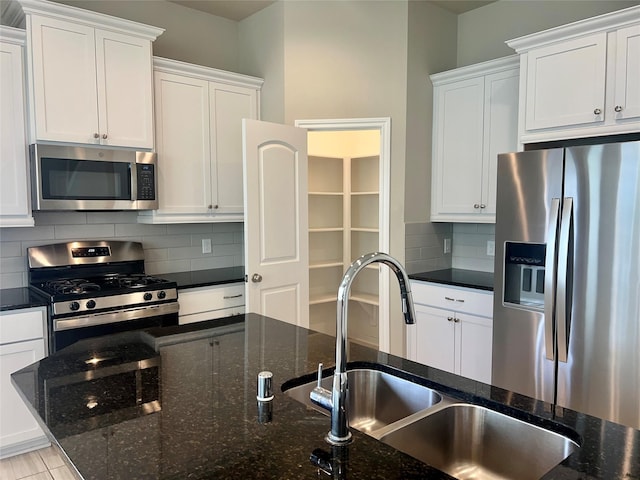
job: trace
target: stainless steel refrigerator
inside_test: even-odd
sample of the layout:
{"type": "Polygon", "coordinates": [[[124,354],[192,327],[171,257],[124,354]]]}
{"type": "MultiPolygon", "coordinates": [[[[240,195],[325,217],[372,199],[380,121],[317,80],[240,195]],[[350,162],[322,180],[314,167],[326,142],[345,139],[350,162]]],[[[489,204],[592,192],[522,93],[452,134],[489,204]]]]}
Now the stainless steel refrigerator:
{"type": "Polygon", "coordinates": [[[498,155],[496,241],[492,384],[529,396],[640,429],[640,141],[551,149],[498,155]]]}

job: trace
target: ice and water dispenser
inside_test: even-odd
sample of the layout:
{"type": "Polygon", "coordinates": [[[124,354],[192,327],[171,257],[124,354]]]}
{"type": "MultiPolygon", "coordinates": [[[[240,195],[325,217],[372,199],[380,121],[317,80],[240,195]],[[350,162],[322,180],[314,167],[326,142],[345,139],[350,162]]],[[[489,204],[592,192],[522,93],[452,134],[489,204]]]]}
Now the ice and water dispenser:
{"type": "Polygon", "coordinates": [[[505,305],[511,304],[526,308],[537,309],[544,309],[545,262],[546,244],[515,242],[505,242],[504,274],[505,278],[504,287],[504,297],[503,301],[505,305]]]}

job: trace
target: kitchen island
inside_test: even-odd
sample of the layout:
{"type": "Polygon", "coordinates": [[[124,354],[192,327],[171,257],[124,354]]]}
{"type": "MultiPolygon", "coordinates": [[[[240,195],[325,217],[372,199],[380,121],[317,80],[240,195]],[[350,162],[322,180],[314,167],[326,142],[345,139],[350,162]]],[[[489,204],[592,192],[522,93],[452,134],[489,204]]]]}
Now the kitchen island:
{"type": "MultiPolygon", "coordinates": [[[[333,450],[323,439],[330,427],[329,418],[285,395],[279,387],[288,380],[305,376],[289,385],[312,380],[319,361],[327,367],[334,364],[335,338],[254,314],[247,314],[209,322],[114,335],[80,342],[12,375],[21,394],[80,475],[84,479],[192,479],[219,478],[292,479],[317,477],[319,468],[310,462],[312,451],[316,457],[339,458],[340,478],[359,479],[451,479],[448,475],[356,430],[353,444],[333,450]],[[257,374],[265,369],[273,372],[274,400],[259,404],[256,399],[257,374]]],[[[479,404],[566,435],[580,444],[580,448],[542,478],[549,479],[640,479],[640,431],[564,409],[554,409],[548,404],[351,343],[348,361],[366,365],[376,363],[380,368],[405,371],[416,381],[464,401],[479,404]]]]}

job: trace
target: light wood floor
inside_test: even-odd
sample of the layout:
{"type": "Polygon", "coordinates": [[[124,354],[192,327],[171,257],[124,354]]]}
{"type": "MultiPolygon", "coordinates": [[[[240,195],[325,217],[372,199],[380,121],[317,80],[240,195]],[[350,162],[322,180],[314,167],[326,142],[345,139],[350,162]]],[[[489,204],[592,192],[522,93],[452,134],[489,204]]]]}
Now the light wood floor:
{"type": "Polygon", "coordinates": [[[43,449],[12,457],[0,460],[0,480],[76,480],[77,477],[69,470],[55,448],[52,446],[43,449]]]}

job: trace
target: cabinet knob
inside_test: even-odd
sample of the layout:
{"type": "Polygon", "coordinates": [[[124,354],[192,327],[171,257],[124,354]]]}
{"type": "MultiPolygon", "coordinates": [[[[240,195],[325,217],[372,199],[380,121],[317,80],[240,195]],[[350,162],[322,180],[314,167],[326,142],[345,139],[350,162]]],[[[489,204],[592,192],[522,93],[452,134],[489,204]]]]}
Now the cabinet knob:
{"type": "Polygon", "coordinates": [[[447,317],[447,320],[450,322],[454,321],[454,318],[452,317],[447,317]]]}
{"type": "Polygon", "coordinates": [[[486,208],[486,205],[485,204],[481,204],[480,207],[482,209],[486,208]]]}
{"type": "Polygon", "coordinates": [[[454,323],[459,323],[460,321],[460,319],[456,317],[456,318],[453,319],[454,323]]]}
{"type": "Polygon", "coordinates": [[[210,209],[214,208],[213,207],[213,205],[209,204],[207,208],[210,209]]]}
{"type": "Polygon", "coordinates": [[[102,139],[107,139],[108,137],[108,136],[106,133],[102,135],[102,139]]]}
{"type": "Polygon", "coordinates": [[[97,139],[98,138],[100,137],[99,132],[98,134],[97,132],[93,134],[93,137],[97,139]]]}
{"type": "Polygon", "coordinates": [[[474,208],[476,209],[480,208],[480,204],[476,204],[478,203],[474,204],[474,208]]]}
{"type": "Polygon", "coordinates": [[[219,205],[215,204],[217,205],[213,205],[213,209],[218,209],[219,207],[219,205]]]}
{"type": "Polygon", "coordinates": [[[616,105],[614,108],[615,112],[619,112],[618,113],[622,111],[623,109],[623,107],[619,105],[616,105]]]}
{"type": "Polygon", "coordinates": [[[600,108],[595,108],[593,112],[595,116],[596,115],[600,115],[602,112],[600,108]]]}

